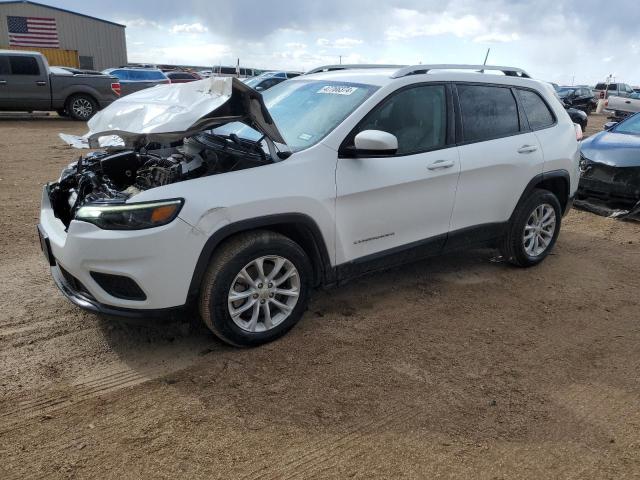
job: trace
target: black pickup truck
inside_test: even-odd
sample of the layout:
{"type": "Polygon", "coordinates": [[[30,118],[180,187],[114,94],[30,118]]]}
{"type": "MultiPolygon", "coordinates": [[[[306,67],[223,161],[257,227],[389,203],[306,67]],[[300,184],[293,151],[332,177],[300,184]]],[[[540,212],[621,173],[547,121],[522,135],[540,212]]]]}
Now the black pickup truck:
{"type": "Polygon", "coordinates": [[[108,105],[120,96],[120,84],[118,78],[96,72],[89,72],[53,67],[49,67],[46,59],[41,53],[16,50],[0,50],[0,111],[54,111],[63,116],[69,116],[77,120],[87,121],[100,109],[108,105]]]}

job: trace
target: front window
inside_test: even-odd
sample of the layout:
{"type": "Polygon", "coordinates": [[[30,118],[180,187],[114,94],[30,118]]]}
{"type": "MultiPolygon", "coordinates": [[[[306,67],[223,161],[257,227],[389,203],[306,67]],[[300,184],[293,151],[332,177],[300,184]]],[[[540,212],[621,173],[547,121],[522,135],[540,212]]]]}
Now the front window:
{"type": "MultiPolygon", "coordinates": [[[[292,151],[300,151],[317,143],[334,129],[373,93],[378,87],[370,85],[332,81],[321,81],[294,80],[283,82],[264,92],[263,99],[278,129],[292,151]]],[[[235,122],[216,129],[214,133],[227,135],[233,133],[240,137],[256,141],[263,136],[245,125],[235,122]]]]}

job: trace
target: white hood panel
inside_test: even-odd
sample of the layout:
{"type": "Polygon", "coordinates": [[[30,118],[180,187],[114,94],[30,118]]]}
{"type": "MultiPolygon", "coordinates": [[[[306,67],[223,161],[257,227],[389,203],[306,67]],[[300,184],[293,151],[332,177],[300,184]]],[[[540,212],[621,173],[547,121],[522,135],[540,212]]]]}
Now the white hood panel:
{"type": "Polygon", "coordinates": [[[129,147],[154,141],[174,141],[207,128],[212,128],[227,123],[240,120],[263,133],[276,143],[284,143],[283,139],[265,107],[260,94],[235,78],[212,77],[190,83],[162,85],[142,90],[119,99],[98,113],[88,122],[89,132],[82,137],[61,135],[62,140],[76,148],[92,148],[121,145],[129,147]],[[114,142],[114,135],[123,140],[114,142]]]}

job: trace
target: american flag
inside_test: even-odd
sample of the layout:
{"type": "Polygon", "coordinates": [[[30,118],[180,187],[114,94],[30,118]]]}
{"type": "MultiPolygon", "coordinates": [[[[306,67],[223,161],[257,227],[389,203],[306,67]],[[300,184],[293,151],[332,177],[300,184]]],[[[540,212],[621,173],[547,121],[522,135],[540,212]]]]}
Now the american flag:
{"type": "Polygon", "coordinates": [[[7,20],[9,35],[9,46],[41,47],[58,48],[59,44],[56,22],[55,18],[30,17],[8,16],[7,20]]]}

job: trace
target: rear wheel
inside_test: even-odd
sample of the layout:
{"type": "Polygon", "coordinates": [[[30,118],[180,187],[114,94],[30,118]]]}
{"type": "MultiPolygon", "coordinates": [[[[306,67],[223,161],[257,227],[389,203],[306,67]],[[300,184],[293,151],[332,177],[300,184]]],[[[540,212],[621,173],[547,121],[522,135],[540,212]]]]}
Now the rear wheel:
{"type": "Polygon", "coordinates": [[[287,237],[270,231],[256,231],[236,236],[221,246],[213,258],[202,284],[199,303],[201,316],[206,325],[222,340],[237,346],[256,346],[279,338],[294,326],[302,316],[307,306],[312,276],[312,270],[309,260],[301,247],[287,237]]]}
{"type": "Polygon", "coordinates": [[[97,102],[90,96],[83,94],[77,94],[70,97],[67,101],[65,110],[74,120],[87,121],[97,112],[98,108],[97,102]]]}
{"type": "Polygon", "coordinates": [[[556,242],[560,229],[562,212],[560,204],[556,196],[550,191],[539,189],[535,189],[529,197],[518,205],[508,226],[508,231],[503,240],[501,247],[502,255],[511,263],[520,267],[528,267],[538,264],[549,254],[556,242]]]}

